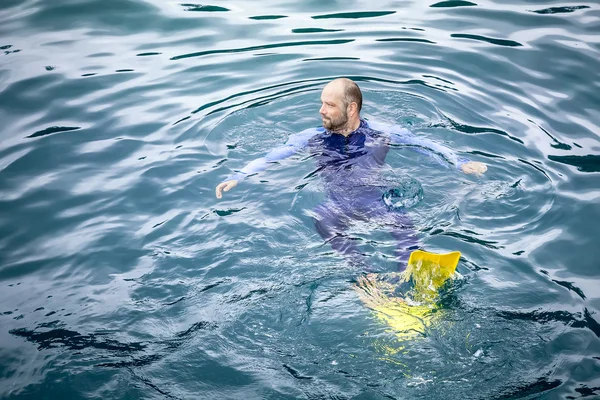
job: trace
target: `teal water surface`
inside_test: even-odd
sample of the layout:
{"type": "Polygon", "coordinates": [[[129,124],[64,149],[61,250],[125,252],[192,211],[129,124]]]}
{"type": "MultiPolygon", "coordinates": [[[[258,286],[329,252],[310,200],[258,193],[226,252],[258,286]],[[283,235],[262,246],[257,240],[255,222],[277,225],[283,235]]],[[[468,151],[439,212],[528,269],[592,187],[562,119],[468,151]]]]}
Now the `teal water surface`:
{"type": "MultiPolygon", "coordinates": [[[[595,2],[557,1],[346,1],[215,1],[209,5],[153,0],[3,0],[0,4],[0,358],[0,397],[10,399],[240,399],[549,399],[600,398],[600,6],[595,2]],[[394,172],[381,179],[418,180],[424,199],[409,210],[426,248],[433,251],[461,250],[460,275],[444,293],[435,322],[419,338],[401,340],[363,304],[354,289],[357,273],[314,231],[312,209],[324,198],[313,160],[297,156],[251,178],[217,201],[213,188],[225,177],[301,130],[319,125],[320,90],[331,78],[352,77],[364,91],[363,117],[404,126],[489,167],[484,177],[465,175],[411,150],[393,149],[387,160],[394,172]]],[[[379,271],[394,271],[393,240],[385,231],[363,222],[349,232],[379,271]]]]}

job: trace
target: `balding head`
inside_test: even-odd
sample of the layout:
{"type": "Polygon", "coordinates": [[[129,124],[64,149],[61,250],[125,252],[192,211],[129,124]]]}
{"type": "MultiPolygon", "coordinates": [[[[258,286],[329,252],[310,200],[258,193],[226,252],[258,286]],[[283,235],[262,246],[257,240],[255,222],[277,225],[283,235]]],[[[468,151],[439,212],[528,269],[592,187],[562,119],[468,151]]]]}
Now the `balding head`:
{"type": "Polygon", "coordinates": [[[362,107],[362,94],[360,89],[356,83],[350,79],[346,78],[337,78],[327,84],[324,90],[330,88],[336,95],[340,97],[343,102],[345,108],[353,102],[357,104],[357,112],[360,112],[362,107]]]}
{"type": "Polygon", "coordinates": [[[322,106],[320,111],[323,121],[323,126],[327,129],[336,132],[344,132],[348,133],[357,128],[360,124],[360,111],[362,107],[362,94],[357,84],[348,78],[338,78],[328,83],[323,90],[321,96],[322,106]]]}

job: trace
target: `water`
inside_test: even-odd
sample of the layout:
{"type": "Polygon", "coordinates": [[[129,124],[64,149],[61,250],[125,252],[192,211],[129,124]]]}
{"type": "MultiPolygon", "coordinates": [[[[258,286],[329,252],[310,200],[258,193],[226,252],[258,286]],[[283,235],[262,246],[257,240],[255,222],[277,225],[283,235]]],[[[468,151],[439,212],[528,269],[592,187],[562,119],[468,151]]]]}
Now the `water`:
{"type": "MultiPolygon", "coordinates": [[[[9,399],[156,398],[517,399],[593,398],[600,396],[600,228],[600,141],[600,8],[596,2],[562,1],[329,2],[237,1],[191,4],[153,0],[64,0],[55,2],[2,0],[0,12],[0,397],[9,399]],[[402,341],[361,302],[354,288],[356,273],[315,233],[310,211],[324,196],[312,162],[297,157],[248,180],[216,201],[213,187],[226,176],[296,132],[318,124],[319,92],[327,81],[340,75],[356,79],[366,96],[362,115],[377,121],[402,124],[490,167],[481,179],[447,169],[419,153],[396,148],[387,159],[399,176],[417,179],[425,196],[410,212],[428,250],[462,252],[460,274],[439,300],[441,309],[423,337],[402,341]]],[[[393,271],[393,244],[387,232],[359,223],[351,234],[382,271],[393,271]]]]}

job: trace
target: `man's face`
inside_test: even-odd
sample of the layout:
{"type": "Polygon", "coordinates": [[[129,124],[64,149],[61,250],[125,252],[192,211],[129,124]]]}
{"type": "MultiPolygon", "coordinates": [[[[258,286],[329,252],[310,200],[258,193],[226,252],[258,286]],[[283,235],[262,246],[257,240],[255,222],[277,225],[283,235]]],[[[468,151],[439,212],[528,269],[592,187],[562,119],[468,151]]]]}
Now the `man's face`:
{"type": "Polygon", "coordinates": [[[327,86],[323,91],[321,97],[322,105],[319,111],[322,117],[323,125],[326,129],[334,131],[343,129],[347,123],[348,119],[347,115],[347,111],[342,100],[342,96],[339,90],[335,90],[335,87],[327,86]]]}

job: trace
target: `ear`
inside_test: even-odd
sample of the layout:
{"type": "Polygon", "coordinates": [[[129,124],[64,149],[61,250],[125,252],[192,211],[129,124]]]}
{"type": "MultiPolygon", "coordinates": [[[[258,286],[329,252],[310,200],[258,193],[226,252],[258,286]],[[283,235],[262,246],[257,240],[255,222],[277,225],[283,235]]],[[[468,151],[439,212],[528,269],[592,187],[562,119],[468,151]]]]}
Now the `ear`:
{"type": "Polygon", "coordinates": [[[347,107],[347,113],[349,116],[353,116],[356,115],[357,111],[357,107],[358,107],[356,102],[351,102],[347,107]]]}

